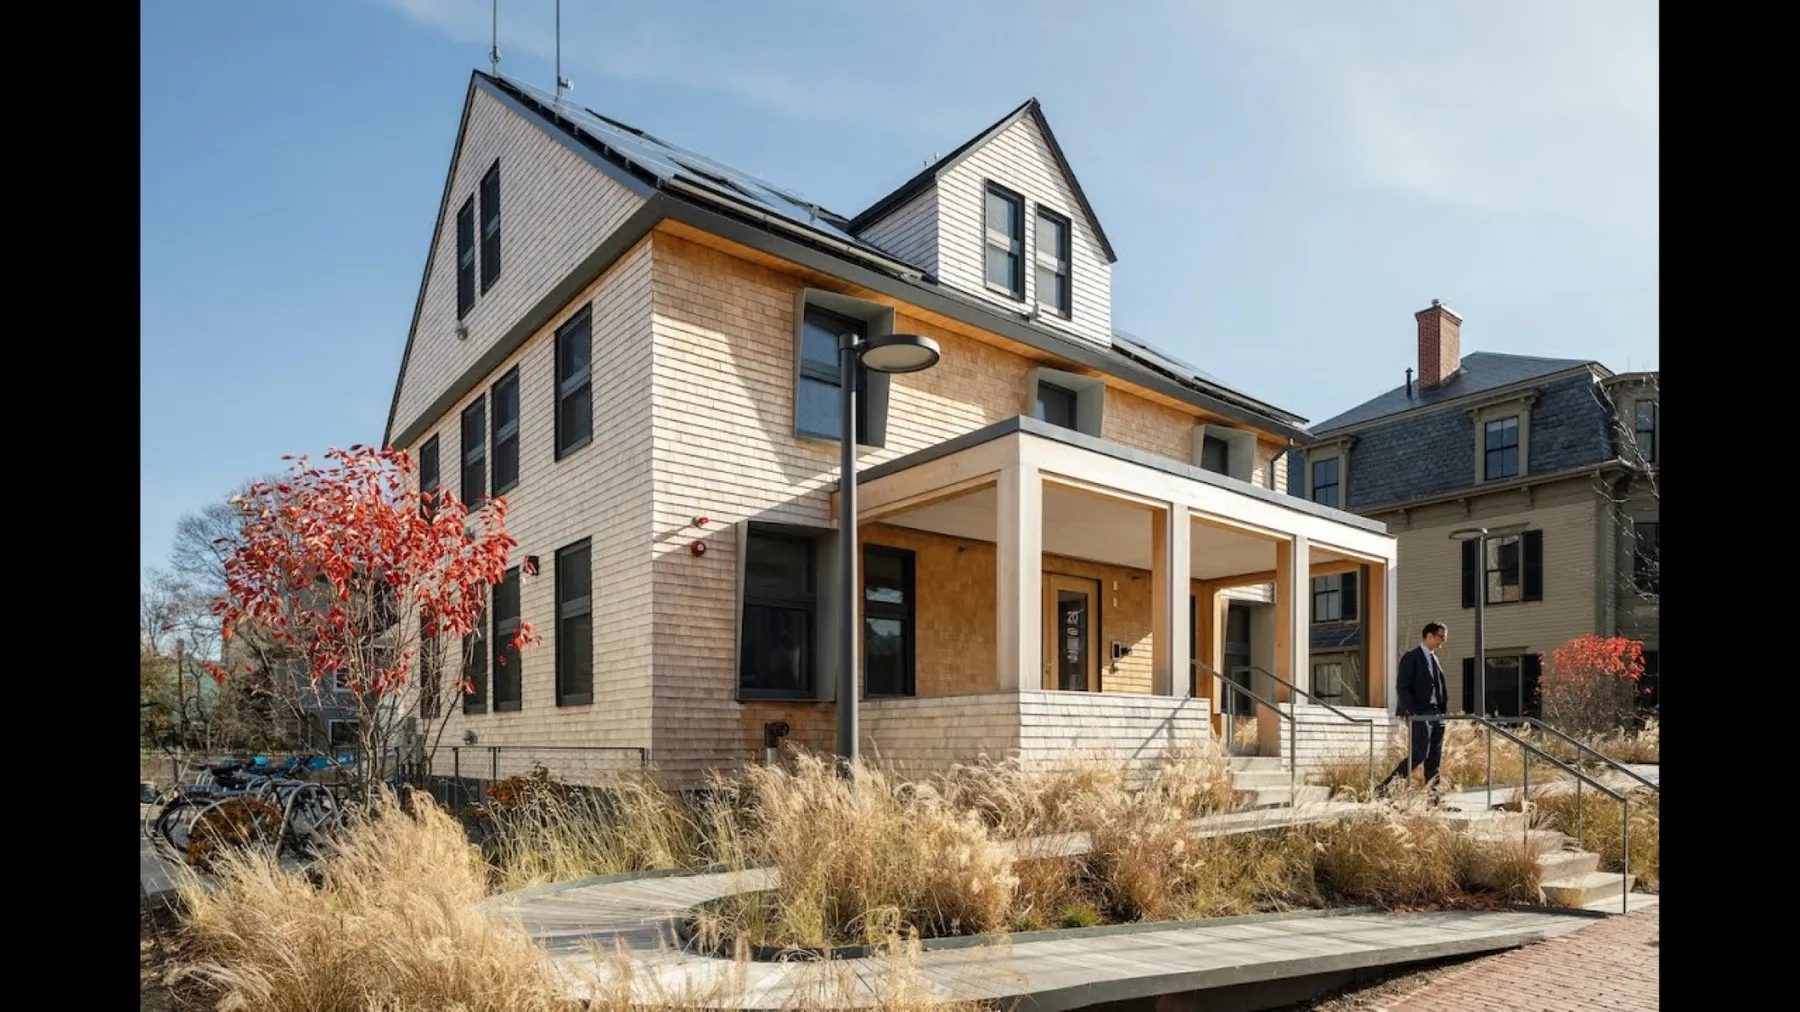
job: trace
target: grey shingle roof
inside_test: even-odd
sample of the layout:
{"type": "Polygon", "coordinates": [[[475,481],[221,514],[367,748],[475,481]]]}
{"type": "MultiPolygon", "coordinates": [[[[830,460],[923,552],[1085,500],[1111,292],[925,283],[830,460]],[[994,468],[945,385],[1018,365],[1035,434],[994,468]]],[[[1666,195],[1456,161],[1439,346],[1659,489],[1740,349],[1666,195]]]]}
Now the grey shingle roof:
{"type": "Polygon", "coordinates": [[[1477,351],[1463,357],[1460,366],[1447,383],[1428,391],[1419,388],[1416,380],[1410,398],[1404,384],[1311,427],[1313,433],[1320,434],[1416,408],[1444,402],[1552,374],[1586,364],[1594,364],[1586,360],[1549,358],[1477,351]]]}

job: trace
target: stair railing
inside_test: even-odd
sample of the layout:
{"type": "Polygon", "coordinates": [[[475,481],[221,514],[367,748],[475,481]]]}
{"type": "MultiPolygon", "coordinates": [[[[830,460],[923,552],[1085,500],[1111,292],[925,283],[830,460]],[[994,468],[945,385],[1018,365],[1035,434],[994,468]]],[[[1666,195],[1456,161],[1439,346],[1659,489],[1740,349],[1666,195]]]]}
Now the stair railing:
{"type": "Polygon", "coordinates": [[[1290,690],[1290,714],[1292,714],[1296,695],[1305,697],[1314,703],[1323,707],[1340,718],[1353,724],[1365,724],[1368,729],[1368,779],[1371,798],[1375,787],[1375,732],[1376,722],[1370,718],[1352,716],[1307,690],[1256,665],[1249,665],[1242,669],[1258,672],[1290,690]]]}
{"type": "MultiPolygon", "coordinates": [[[[1530,830],[1529,793],[1530,755],[1536,755],[1573,778],[1577,785],[1577,842],[1586,845],[1579,803],[1579,788],[1584,783],[1619,802],[1621,806],[1622,868],[1622,912],[1629,912],[1630,860],[1630,805],[1628,797],[1508,730],[1493,719],[1473,714],[1419,714],[1410,716],[1410,721],[1468,721],[1489,729],[1490,801],[1491,809],[1491,735],[1496,734],[1520,746],[1522,753],[1521,813],[1524,817],[1523,841],[1528,848],[1530,830]]],[[[1409,752],[1409,774],[1411,766],[1411,757],[1409,752]]]]}
{"type": "MultiPolygon", "coordinates": [[[[1190,661],[1190,665],[1211,675],[1228,688],[1271,710],[1278,718],[1287,721],[1289,736],[1290,806],[1297,806],[1297,763],[1295,759],[1296,734],[1295,719],[1291,713],[1283,712],[1277,704],[1268,700],[1246,687],[1223,675],[1204,662],[1195,659],[1190,661]]],[[[1236,713],[1234,707],[1227,707],[1226,714],[1227,730],[1225,751],[1229,757],[1231,743],[1235,742],[1235,725],[1236,713]]]]}

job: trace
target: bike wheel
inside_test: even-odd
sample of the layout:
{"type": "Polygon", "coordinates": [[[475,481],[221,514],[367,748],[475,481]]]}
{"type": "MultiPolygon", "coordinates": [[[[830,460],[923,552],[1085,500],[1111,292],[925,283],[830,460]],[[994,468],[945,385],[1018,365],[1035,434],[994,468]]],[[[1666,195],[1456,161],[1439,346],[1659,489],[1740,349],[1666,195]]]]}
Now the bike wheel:
{"type": "Polygon", "coordinates": [[[291,791],[286,800],[283,845],[298,858],[320,857],[327,850],[342,828],[345,818],[344,812],[330,792],[320,785],[309,784],[291,791]]]}
{"type": "Polygon", "coordinates": [[[155,823],[153,841],[165,845],[178,855],[185,857],[189,832],[195,815],[214,800],[213,798],[178,795],[166,805],[158,815],[155,823]]]}
{"type": "Polygon", "coordinates": [[[225,854],[232,851],[278,847],[281,839],[283,812],[278,804],[265,798],[245,794],[222,799],[204,807],[195,815],[188,830],[184,852],[189,864],[201,869],[208,869],[225,854]]]}

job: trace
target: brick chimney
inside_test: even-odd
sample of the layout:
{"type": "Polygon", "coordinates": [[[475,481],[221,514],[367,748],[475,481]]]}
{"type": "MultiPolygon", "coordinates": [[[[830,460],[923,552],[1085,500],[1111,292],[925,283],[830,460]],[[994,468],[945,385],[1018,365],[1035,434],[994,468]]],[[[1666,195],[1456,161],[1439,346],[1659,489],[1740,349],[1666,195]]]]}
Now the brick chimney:
{"type": "Polygon", "coordinates": [[[1418,368],[1419,387],[1423,391],[1438,388],[1460,367],[1460,331],[1461,317],[1434,298],[1429,307],[1414,314],[1417,322],[1418,368]]]}

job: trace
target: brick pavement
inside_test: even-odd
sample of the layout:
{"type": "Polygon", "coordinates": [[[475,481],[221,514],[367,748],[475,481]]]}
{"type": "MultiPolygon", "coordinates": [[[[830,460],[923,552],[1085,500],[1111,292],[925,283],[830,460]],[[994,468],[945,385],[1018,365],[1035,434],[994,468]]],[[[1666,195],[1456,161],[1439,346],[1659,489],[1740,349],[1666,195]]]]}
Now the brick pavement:
{"type": "Polygon", "coordinates": [[[1568,934],[1480,960],[1437,977],[1428,984],[1381,1007],[1386,1012],[1436,1012],[1500,1010],[1507,1012],[1561,1012],[1565,1010],[1607,1010],[1611,1012],[1635,1012],[1659,1009],[1659,907],[1605,920],[1568,934]]]}

